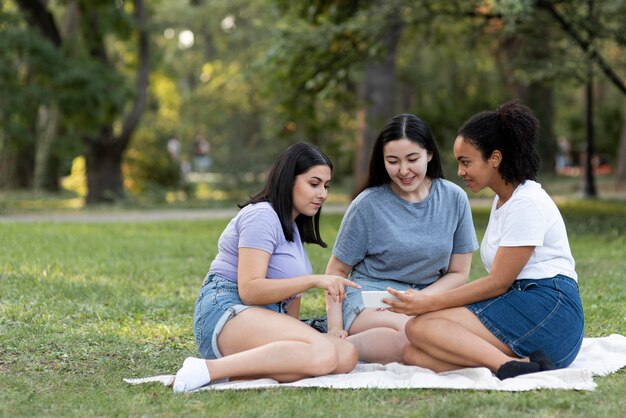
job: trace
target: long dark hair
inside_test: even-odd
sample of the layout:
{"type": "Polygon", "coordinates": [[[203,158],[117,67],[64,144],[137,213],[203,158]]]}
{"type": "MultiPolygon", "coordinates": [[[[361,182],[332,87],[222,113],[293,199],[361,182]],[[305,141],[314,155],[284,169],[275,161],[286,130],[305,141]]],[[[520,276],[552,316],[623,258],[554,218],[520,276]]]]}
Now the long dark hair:
{"type": "Polygon", "coordinates": [[[495,111],[483,111],[468,119],[460,128],[457,135],[480,150],[483,160],[487,161],[495,150],[499,150],[502,154],[502,161],[497,169],[506,183],[522,182],[526,180],[536,180],[540,165],[540,158],[535,147],[538,138],[539,122],[530,109],[519,100],[511,100],[497,107],[495,111]]]}
{"type": "Polygon", "coordinates": [[[384,158],[384,145],[395,140],[407,139],[417,144],[426,150],[432,157],[427,166],[427,171],[426,175],[432,179],[437,178],[444,178],[443,170],[439,153],[432,134],[429,128],[423,120],[416,116],[411,114],[401,114],[390,119],[379,134],[374,143],[370,158],[368,175],[359,192],[371,187],[379,186],[390,182],[391,180],[385,167],[384,158]]]}
{"type": "MultiPolygon", "coordinates": [[[[243,208],[249,204],[261,202],[269,202],[278,216],[286,240],[293,242],[294,234],[292,217],[293,201],[293,188],[296,176],[308,171],[311,167],[321,165],[328,166],[332,173],[333,167],[330,159],[314,145],[302,142],[292,145],[279,156],[273,165],[268,175],[265,185],[261,191],[254,195],[246,202],[238,207],[243,208]]],[[[295,222],[299,230],[302,241],[306,243],[314,243],[326,248],[327,244],[321,239],[319,229],[321,207],[313,217],[301,214],[296,217],[295,222]]]]}

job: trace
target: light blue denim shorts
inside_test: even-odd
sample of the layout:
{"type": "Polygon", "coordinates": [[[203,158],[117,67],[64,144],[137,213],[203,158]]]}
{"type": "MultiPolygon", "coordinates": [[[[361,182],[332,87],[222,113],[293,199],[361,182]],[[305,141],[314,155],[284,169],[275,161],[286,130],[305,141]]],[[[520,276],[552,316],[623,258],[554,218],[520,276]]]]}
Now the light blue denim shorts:
{"type": "Polygon", "coordinates": [[[365,309],[363,300],[361,295],[361,291],[369,291],[376,290],[385,291],[390,287],[396,290],[403,291],[408,289],[421,290],[429,285],[414,284],[387,279],[383,279],[371,278],[353,270],[348,278],[362,286],[358,289],[348,286],[346,288],[346,298],[343,303],[342,310],[344,329],[349,331],[350,328],[357,316],[365,309]]]}
{"type": "MultiPolygon", "coordinates": [[[[243,303],[239,297],[237,284],[215,273],[208,273],[200,290],[196,303],[194,314],[194,334],[199,353],[203,359],[214,359],[223,357],[219,350],[217,340],[219,335],[227,321],[252,306],[243,303]]],[[[278,313],[287,313],[286,306],[291,300],[256,307],[266,308],[278,313]]]]}
{"type": "Polygon", "coordinates": [[[535,280],[516,280],[505,294],[491,299],[467,305],[468,309],[475,314],[490,331],[520,357],[526,357],[538,350],[543,350],[558,368],[564,368],[573,362],[580,349],[583,339],[584,319],[582,305],[576,281],[566,276],[558,275],[552,278],[535,280]]]}

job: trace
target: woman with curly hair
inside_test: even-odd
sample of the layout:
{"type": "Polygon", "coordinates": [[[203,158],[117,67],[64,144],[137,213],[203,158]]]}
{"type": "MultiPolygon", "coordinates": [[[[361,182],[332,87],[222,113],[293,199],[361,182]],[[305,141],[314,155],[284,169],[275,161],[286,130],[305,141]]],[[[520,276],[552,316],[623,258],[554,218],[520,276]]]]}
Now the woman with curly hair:
{"type": "Polygon", "coordinates": [[[540,162],[535,148],[539,124],[531,110],[516,100],[500,105],[495,111],[482,112],[467,120],[459,130],[454,145],[454,155],[458,162],[458,174],[474,193],[489,187],[495,192],[489,222],[480,248],[481,258],[487,270],[487,276],[437,295],[409,290],[405,292],[388,290],[401,301],[385,301],[392,306],[391,311],[415,316],[407,324],[405,329],[409,342],[403,351],[403,361],[441,372],[467,367],[488,367],[500,380],[528,373],[567,367],[577,355],[583,339],[584,318],[575,269],[563,219],[556,205],[536,180],[540,162]]]}

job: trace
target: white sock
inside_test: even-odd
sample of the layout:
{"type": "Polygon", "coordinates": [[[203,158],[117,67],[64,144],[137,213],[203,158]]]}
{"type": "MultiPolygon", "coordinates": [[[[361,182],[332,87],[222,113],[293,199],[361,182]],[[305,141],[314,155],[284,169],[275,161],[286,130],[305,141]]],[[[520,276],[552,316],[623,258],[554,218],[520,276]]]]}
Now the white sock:
{"type": "Polygon", "coordinates": [[[192,391],[207,384],[211,381],[209,372],[205,360],[199,358],[189,357],[185,359],[182,367],[177,371],[173,387],[173,391],[176,393],[192,391]]]}

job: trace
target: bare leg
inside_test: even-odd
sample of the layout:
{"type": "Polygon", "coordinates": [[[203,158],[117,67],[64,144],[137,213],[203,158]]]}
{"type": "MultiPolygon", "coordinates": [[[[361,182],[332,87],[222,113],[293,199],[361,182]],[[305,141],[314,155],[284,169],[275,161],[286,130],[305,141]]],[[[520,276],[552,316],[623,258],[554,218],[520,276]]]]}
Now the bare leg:
{"type": "Polygon", "coordinates": [[[406,324],[410,317],[405,315],[393,313],[388,311],[378,311],[371,309],[365,309],[355,320],[350,329],[350,335],[346,340],[353,344],[357,349],[359,353],[359,359],[363,361],[386,364],[392,362],[402,362],[402,351],[404,347],[408,342],[404,329],[406,324]]]}
{"type": "Polygon", "coordinates": [[[465,367],[486,367],[495,372],[503,364],[510,361],[527,361],[527,359],[521,360],[513,353],[511,349],[495,337],[480,321],[474,314],[464,307],[458,307],[430,313],[413,318],[406,324],[406,333],[409,341],[417,350],[405,349],[405,361],[440,372],[465,367]]]}
{"type": "MultiPolygon", "coordinates": [[[[348,373],[354,369],[358,357],[358,353],[353,345],[338,337],[333,336],[329,336],[325,334],[320,334],[329,340],[336,348],[338,355],[338,364],[336,368],[328,374],[339,374],[348,373]]],[[[285,374],[283,375],[275,374],[270,377],[280,382],[288,382],[297,380],[310,376],[304,376],[300,374],[285,374]]],[[[258,376],[245,376],[246,379],[255,378],[260,378],[269,377],[266,375],[260,375],[258,376]]]]}
{"type": "Polygon", "coordinates": [[[407,344],[402,354],[404,363],[414,365],[418,365],[421,367],[427,368],[438,373],[448,371],[455,370],[465,367],[460,365],[448,363],[435,358],[427,354],[411,344],[407,344]]]}
{"type": "Polygon", "coordinates": [[[227,322],[218,338],[218,346],[224,357],[206,361],[212,380],[228,377],[242,377],[257,376],[276,377],[281,381],[292,381],[305,377],[322,375],[337,372],[346,372],[355,367],[357,359],[356,351],[351,344],[338,338],[332,338],[318,332],[296,319],[261,308],[251,308],[242,312],[227,322]]]}
{"type": "Polygon", "coordinates": [[[218,346],[224,357],[213,360],[205,360],[188,357],[176,374],[173,386],[174,392],[184,392],[194,390],[211,382],[225,378],[241,378],[270,377],[281,382],[288,382],[307,377],[346,372],[355,367],[358,357],[356,349],[348,342],[337,337],[333,338],[320,333],[292,317],[261,308],[252,307],[228,320],[218,338],[218,346]]]}

